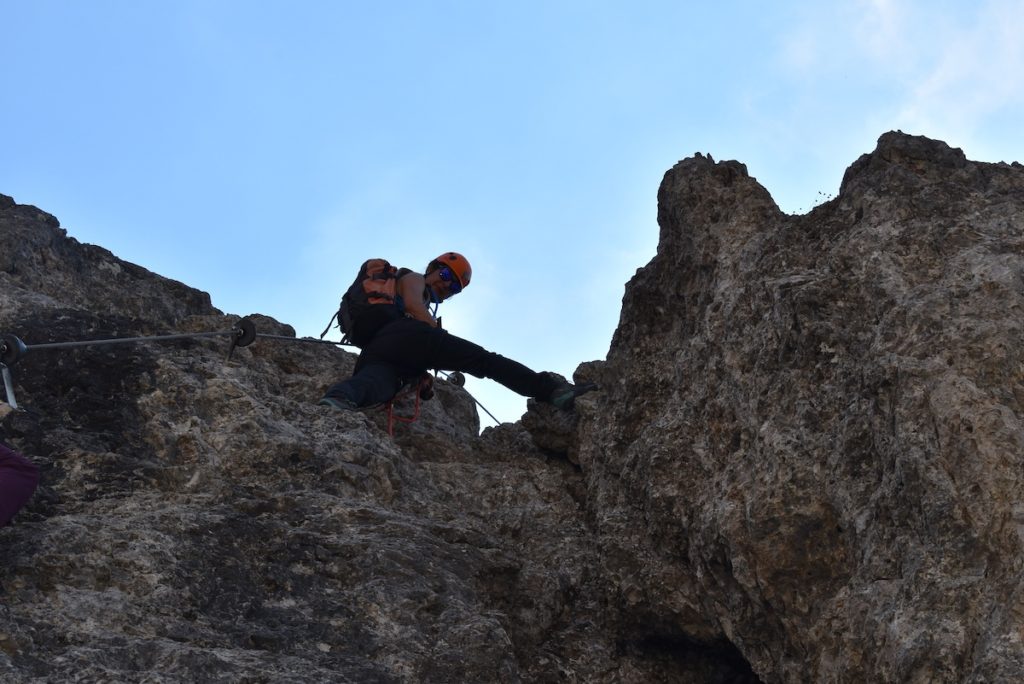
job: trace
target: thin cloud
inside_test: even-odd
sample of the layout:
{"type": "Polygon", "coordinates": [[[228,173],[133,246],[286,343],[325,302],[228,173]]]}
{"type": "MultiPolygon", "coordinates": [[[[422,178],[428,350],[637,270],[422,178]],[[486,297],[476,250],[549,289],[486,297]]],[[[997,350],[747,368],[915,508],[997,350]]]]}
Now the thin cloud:
{"type": "Polygon", "coordinates": [[[941,57],[926,68],[896,117],[900,128],[964,141],[985,125],[988,119],[1024,102],[1024,23],[1024,2],[995,2],[982,6],[974,22],[942,36],[935,37],[944,47],[941,57]]]}
{"type": "Polygon", "coordinates": [[[907,33],[907,5],[893,0],[865,0],[857,4],[861,15],[860,21],[856,24],[855,35],[860,45],[870,57],[876,60],[888,60],[894,57],[899,57],[906,44],[905,38],[907,33]]]}

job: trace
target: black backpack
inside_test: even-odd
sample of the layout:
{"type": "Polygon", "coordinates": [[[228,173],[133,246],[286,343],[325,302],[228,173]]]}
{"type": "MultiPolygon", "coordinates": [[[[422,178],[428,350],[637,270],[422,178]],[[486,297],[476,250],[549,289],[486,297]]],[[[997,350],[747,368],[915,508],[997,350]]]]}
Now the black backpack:
{"type": "MultiPolygon", "coordinates": [[[[340,328],[345,335],[344,340],[361,347],[365,344],[382,325],[401,316],[397,301],[397,269],[386,260],[377,258],[365,260],[352,284],[343,295],[336,317],[340,328]]],[[[335,320],[333,316],[331,321],[321,336],[321,340],[326,334],[335,320]]]]}

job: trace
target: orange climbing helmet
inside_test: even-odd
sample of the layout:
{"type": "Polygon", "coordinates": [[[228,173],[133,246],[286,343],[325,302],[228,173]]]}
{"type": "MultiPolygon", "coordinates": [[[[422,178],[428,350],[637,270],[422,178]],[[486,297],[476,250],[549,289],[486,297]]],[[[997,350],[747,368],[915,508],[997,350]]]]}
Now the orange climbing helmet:
{"type": "MultiPolygon", "coordinates": [[[[460,291],[469,285],[472,275],[472,269],[467,259],[461,254],[454,252],[447,252],[434,259],[428,266],[427,273],[437,269],[447,269],[450,276],[453,276],[458,283],[460,291]]],[[[445,275],[442,271],[441,278],[449,281],[450,277],[445,279],[445,275]]]]}

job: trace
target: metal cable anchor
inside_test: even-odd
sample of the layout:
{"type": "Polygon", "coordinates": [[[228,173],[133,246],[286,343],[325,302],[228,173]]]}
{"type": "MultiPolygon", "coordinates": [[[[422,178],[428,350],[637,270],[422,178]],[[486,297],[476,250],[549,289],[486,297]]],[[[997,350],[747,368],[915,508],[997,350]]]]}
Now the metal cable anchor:
{"type": "Polygon", "coordinates": [[[160,335],[92,340],[60,342],[27,345],[15,334],[0,334],[0,372],[2,376],[8,404],[14,409],[18,409],[10,369],[30,351],[52,349],[63,349],[80,347],[141,342],[178,340],[230,335],[231,341],[226,360],[230,360],[235,348],[248,346],[257,338],[257,332],[254,324],[249,318],[242,318],[230,331],[160,335]]]}

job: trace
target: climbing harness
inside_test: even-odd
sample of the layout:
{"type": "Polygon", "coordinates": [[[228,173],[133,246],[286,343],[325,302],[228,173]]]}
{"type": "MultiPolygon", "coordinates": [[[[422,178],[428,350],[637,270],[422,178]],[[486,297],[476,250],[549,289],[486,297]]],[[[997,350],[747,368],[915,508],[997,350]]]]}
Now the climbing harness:
{"type": "Polygon", "coordinates": [[[384,403],[382,407],[387,416],[387,427],[389,436],[394,437],[394,426],[396,421],[408,424],[414,422],[419,416],[421,400],[428,400],[433,398],[433,380],[429,373],[425,373],[418,378],[405,383],[395,396],[384,403]],[[411,393],[415,397],[414,410],[412,416],[400,416],[395,414],[395,403],[407,397],[411,393]]]}
{"type": "MultiPolygon", "coordinates": [[[[230,361],[236,348],[249,346],[258,338],[280,341],[325,344],[336,346],[355,346],[346,340],[336,341],[319,339],[291,337],[257,332],[255,325],[250,318],[241,318],[231,330],[223,331],[144,336],[35,344],[29,345],[14,334],[0,334],[0,368],[7,402],[15,411],[19,408],[15,394],[11,368],[30,352],[119,344],[168,341],[226,336],[231,338],[225,361],[230,361]]],[[[412,385],[417,390],[413,416],[395,416],[393,403],[398,395],[383,406],[388,412],[388,432],[393,435],[394,422],[410,423],[418,419],[421,394],[419,385],[412,385]]],[[[446,373],[438,370],[449,382],[459,387],[464,387],[465,377],[461,372],[446,373]]],[[[480,402],[470,395],[474,402],[497,423],[501,424],[480,402]]]]}
{"type": "MultiPolygon", "coordinates": [[[[382,409],[386,411],[388,419],[388,431],[390,436],[394,436],[394,422],[413,423],[419,416],[421,400],[430,400],[433,396],[432,381],[425,386],[424,379],[430,379],[429,374],[425,374],[416,382],[410,382],[405,384],[394,397],[383,404],[382,409]],[[415,402],[412,416],[404,416],[396,415],[394,411],[394,403],[405,398],[412,392],[415,396],[415,402]]],[[[463,373],[456,371],[449,373],[439,370],[434,373],[444,376],[447,381],[458,387],[465,387],[465,377],[463,373]]],[[[470,398],[500,426],[500,421],[467,391],[470,398]]]]}

